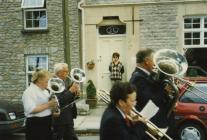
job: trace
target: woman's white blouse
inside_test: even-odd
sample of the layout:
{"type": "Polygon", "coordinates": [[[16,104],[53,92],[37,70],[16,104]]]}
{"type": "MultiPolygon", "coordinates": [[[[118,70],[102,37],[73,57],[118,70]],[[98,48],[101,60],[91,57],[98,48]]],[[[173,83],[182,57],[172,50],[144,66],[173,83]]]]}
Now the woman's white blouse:
{"type": "Polygon", "coordinates": [[[51,115],[51,109],[47,109],[41,112],[37,113],[31,113],[34,109],[35,108],[39,105],[47,103],[49,100],[50,95],[48,91],[47,90],[43,90],[33,83],[31,83],[29,87],[25,90],[22,97],[22,101],[23,103],[25,116],[28,118],[29,117],[42,117],[46,116],[51,115]]]}

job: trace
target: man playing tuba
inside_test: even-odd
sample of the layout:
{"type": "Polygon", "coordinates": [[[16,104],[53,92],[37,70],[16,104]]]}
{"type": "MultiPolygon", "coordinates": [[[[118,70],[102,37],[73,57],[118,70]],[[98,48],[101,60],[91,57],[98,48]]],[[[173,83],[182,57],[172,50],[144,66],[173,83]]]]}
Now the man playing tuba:
{"type": "MultiPolygon", "coordinates": [[[[174,119],[174,115],[172,111],[169,116],[168,114],[169,106],[170,99],[168,95],[164,93],[164,89],[165,89],[170,92],[170,87],[169,89],[168,85],[164,85],[164,88],[159,82],[159,84],[155,81],[153,80],[152,76],[153,70],[155,65],[153,59],[154,52],[153,50],[149,48],[145,48],[138,51],[136,55],[136,61],[137,65],[131,77],[130,82],[132,85],[136,86],[136,91],[137,95],[137,99],[136,110],[141,111],[145,106],[148,102],[150,100],[159,108],[158,112],[150,119],[154,124],[160,128],[164,128],[168,127],[168,129],[167,134],[171,137],[173,137],[173,130],[175,122],[174,119]]],[[[146,139],[151,139],[146,135],[145,140],[146,139]]]]}

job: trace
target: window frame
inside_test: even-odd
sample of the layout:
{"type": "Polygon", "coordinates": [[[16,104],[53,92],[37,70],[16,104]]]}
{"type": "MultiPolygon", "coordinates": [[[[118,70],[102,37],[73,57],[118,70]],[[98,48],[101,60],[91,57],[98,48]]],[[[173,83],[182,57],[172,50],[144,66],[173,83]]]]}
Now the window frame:
{"type": "Polygon", "coordinates": [[[24,5],[25,1],[34,1],[32,0],[22,0],[21,7],[22,8],[43,8],[44,6],[45,0],[41,0],[41,4],[37,5],[31,5],[27,6],[29,5],[24,5]]]}
{"type": "Polygon", "coordinates": [[[33,57],[34,58],[41,57],[45,57],[46,59],[46,63],[45,61],[46,65],[45,64],[46,68],[43,68],[47,70],[48,70],[48,66],[49,62],[48,59],[48,55],[27,55],[26,58],[26,86],[29,86],[30,83],[29,79],[29,75],[30,75],[36,70],[31,71],[28,69],[29,65],[29,58],[33,57]]]}
{"type": "MultiPolygon", "coordinates": [[[[207,19],[207,15],[205,16],[185,16],[183,19],[183,48],[200,48],[207,47],[207,44],[204,44],[204,33],[207,32],[207,28],[204,27],[205,22],[204,19],[207,19]],[[199,45],[195,45],[191,44],[192,45],[186,45],[185,42],[185,33],[195,33],[198,32],[200,33],[200,37],[199,39],[200,43],[199,45]],[[200,20],[200,28],[185,28],[185,19],[187,19],[190,18],[191,20],[195,18],[199,18],[200,20]]],[[[191,42],[192,40],[193,36],[192,38],[191,36],[191,42]]],[[[193,24],[193,22],[189,23],[192,24],[193,24]]]]}
{"type": "Polygon", "coordinates": [[[47,12],[46,8],[41,8],[43,9],[24,9],[24,30],[47,30],[48,28],[48,21],[47,12]],[[27,28],[26,25],[26,20],[27,22],[26,16],[26,12],[42,12],[40,11],[45,11],[46,19],[46,26],[44,27],[39,27],[41,26],[37,27],[27,28]]]}

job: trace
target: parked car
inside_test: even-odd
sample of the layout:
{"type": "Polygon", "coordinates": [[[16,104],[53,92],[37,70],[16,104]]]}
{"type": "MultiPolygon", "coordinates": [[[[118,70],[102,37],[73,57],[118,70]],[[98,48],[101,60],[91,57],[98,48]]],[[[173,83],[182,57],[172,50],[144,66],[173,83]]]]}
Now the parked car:
{"type": "Polygon", "coordinates": [[[25,119],[23,105],[21,103],[17,102],[12,102],[0,99],[0,134],[6,134],[11,133],[22,130],[24,129],[24,125],[25,119]]]}
{"type": "Polygon", "coordinates": [[[176,103],[175,112],[176,125],[177,135],[179,140],[206,140],[207,138],[207,78],[203,77],[194,77],[186,80],[190,80],[195,82],[195,83],[193,87],[188,85],[188,84],[183,85],[181,89],[180,90],[180,96],[178,102],[176,103]]]}

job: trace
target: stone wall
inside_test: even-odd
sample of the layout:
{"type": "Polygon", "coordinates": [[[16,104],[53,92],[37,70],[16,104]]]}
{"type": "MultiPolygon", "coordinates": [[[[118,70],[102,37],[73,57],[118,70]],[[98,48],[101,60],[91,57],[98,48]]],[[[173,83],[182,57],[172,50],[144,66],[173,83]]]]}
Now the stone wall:
{"type": "MultiPolygon", "coordinates": [[[[23,25],[23,11],[21,8],[21,0],[0,0],[0,82],[1,80],[0,89],[0,97],[7,99],[20,99],[21,96],[26,87],[26,63],[25,59],[27,55],[37,55],[41,54],[48,55],[49,70],[52,71],[54,63],[59,62],[64,62],[64,39],[63,24],[62,5],[62,1],[52,0],[47,0],[46,3],[47,12],[48,20],[48,32],[36,33],[22,33],[23,25]]],[[[69,5],[69,15],[71,24],[69,25],[70,31],[71,38],[70,39],[71,51],[71,55],[69,55],[73,65],[77,64],[79,61],[79,42],[78,44],[79,39],[77,11],[77,1],[70,0],[69,5]]]]}
{"type": "Polygon", "coordinates": [[[69,23],[70,23],[69,25],[70,29],[69,27],[70,32],[69,37],[70,41],[71,53],[70,51],[71,61],[71,67],[74,68],[76,67],[77,68],[81,67],[79,62],[79,59],[81,62],[80,53],[81,51],[79,45],[80,44],[79,37],[80,37],[79,32],[80,34],[79,29],[80,31],[79,26],[80,26],[79,23],[79,18],[77,6],[78,4],[78,0],[69,0],[68,4],[69,10],[69,23]]]}
{"type": "Polygon", "coordinates": [[[179,3],[182,2],[193,2],[206,1],[204,0],[85,0],[85,2],[89,5],[105,4],[110,4],[114,5],[119,4],[144,4],[157,3],[176,2],[176,3],[179,2],[179,3]]]}
{"type": "Polygon", "coordinates": [[[147,47],[156,49],[163,48],[167,48],[176,49],[177,42],[175,41],[177,40],[176,35],[176,30],[178,26],[176,19],[177,13],[177,5],[171,5],[162,4],[158,5],[149,5],[141,6],[139,13],[140,15],[140,19],[142,20],[140,23],[140,47],[147,47]]]}

